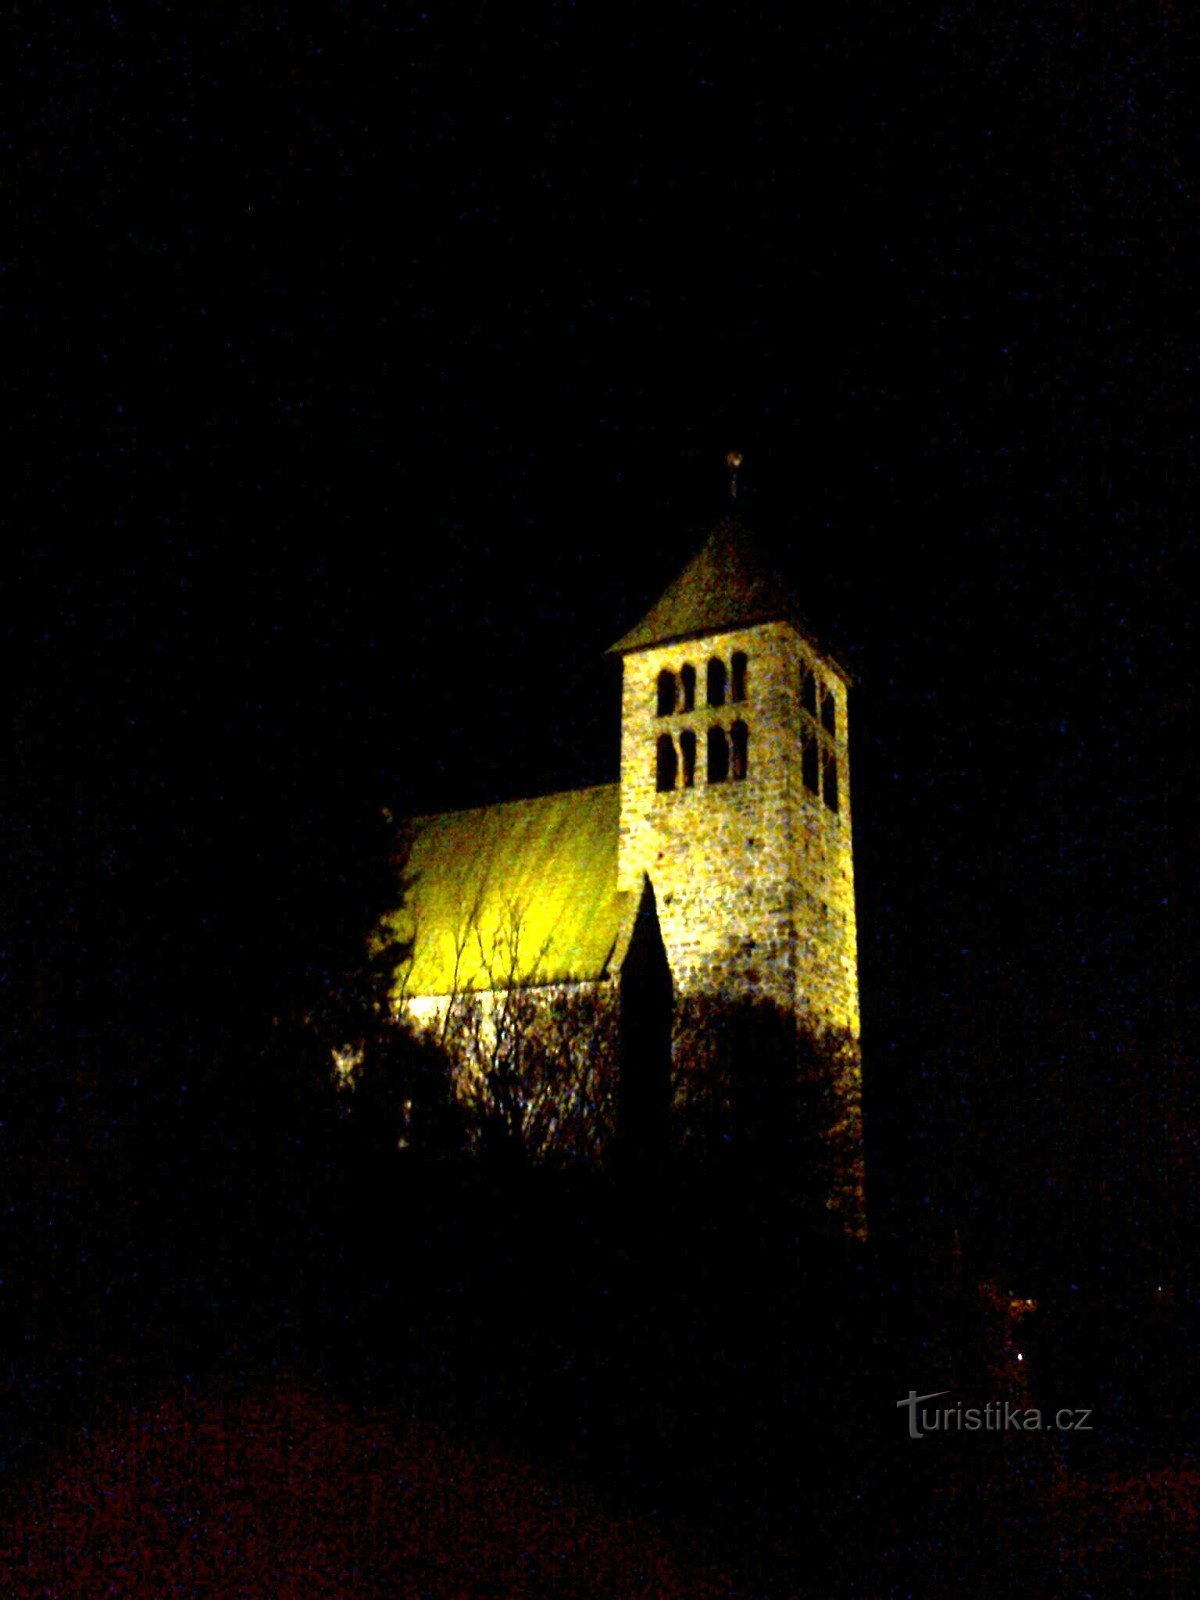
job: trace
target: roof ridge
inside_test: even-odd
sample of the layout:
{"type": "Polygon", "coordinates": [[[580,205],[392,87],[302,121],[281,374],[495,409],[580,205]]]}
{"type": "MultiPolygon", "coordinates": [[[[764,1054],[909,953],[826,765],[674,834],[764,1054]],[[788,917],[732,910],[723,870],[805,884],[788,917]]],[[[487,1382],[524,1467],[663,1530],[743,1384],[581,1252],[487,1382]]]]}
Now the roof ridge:
{"type": "Polygon", "coordinates": [[[427,821],[434,818],[449,817],[479,812],[491,812],[506,806],[526,805],[540,801],[555,800],[567,795],[585,794],[595,791],[619,789],[619,778],[602,783],[589,784],[537,794],[513,796],[505,799],[481,803],[477,805],[452,807],[444,810],[408,814],[401,820],[410,824],[427,821]]]}

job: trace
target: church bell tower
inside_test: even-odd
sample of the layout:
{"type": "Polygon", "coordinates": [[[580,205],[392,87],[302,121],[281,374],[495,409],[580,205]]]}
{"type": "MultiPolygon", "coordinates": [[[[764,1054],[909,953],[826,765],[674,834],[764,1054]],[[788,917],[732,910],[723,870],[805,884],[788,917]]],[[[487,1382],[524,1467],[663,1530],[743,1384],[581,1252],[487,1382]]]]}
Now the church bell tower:
{"type": "Polygon", "coordinates": [[[618,887],[635,890],[649,875],[676,990],[768,998],[810,1027],[860,1031],[847,732],[847,674],[806,629],[790,587],[770,568],[752,535],[732,514],[718,523],[698,553],[642,620],[611,648],[623,658],[618,887]]]}

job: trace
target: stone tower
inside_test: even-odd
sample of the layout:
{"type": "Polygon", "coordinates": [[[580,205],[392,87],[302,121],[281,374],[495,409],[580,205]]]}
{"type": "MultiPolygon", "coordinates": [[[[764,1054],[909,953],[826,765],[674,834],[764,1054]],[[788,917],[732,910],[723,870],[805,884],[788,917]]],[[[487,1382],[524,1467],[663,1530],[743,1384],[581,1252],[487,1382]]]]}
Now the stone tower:
{"type": "Polygon", "coordinates": [[[859,1032],[857,953],[847,741],[847,675],[805,628],[789,588],[770,570],[752,538],[735,517],[726,517],[642,621],[611,648],[623,658],[618,888],[635,892],[650,877],[676,992],[766,997],[813,1027],[859,1032]]]}

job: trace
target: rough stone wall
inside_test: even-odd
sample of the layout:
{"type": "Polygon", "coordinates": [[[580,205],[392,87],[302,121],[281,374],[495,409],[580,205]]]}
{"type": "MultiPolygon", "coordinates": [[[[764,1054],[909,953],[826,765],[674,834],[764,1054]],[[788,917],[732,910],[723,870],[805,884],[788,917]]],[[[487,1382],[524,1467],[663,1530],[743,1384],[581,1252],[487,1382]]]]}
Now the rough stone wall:
{"type": "Polygon", "coordinates": [[[714,990],[759,993],[788,1005],[794,985],[787,760],[780,739],[773,734],[787,700],[786,663],[774,630],[761,629],[642,651],[625,657],[623,685],[619,887],[632,888],[648,872],[656,893],[660,925],[678,992],[714,990]],[[748,777],[707,782],[707,734],[715,726],[728,735],[736,719],[749,728],[748,777]],[[678,743],[685,730],[697,737],[695,785],[657,791],[657,740],[667,734],[678,743]],[[728,666],[739,649],[748,656],[747,699],[715,709],[706,704],[706,668],[714,656],[728,666]],[[657,715],[657,684],[660,671],[679,673],[686,663],[696,672],[695,709],[657,715]]]}
{"type": "Polygon", "coordinates": [[[803,641],[798,640],[798,665],[791,679],[796,704],[790,708],[787,735],[792,746],[793,859],[792,868],[796,902],[796,1005],[798,1014],[858,1034],[860,1030],[856,920],[853,865],[846,684],[841,675],[803,641]],[[822,794],[814,794],[804,782],[802,749],[804,739],[816,739],[819,749],[836,762],[838,810],[830,810],[822,794]],[[836,732],[832,735],[801,704],[800,685],[806,666],[834,699],[836,732]]]}
{"type": "Polygon", "coordinates": [[[660,923],[676,986],[681,992],[712,991],[764,995],[814,1021],[858,1031],[857,963],[846,734],[846,686],[835,668],[812,651],[791,625],[776,623],[629,654],[624,661],[619,886],[633,890],[647,872],[656,891],[660,923]],[[737,720],[749,731],[748,774],[708,783],[705,747],[710,726],[729,732],[737,720]],[[657,790],[657,742],[665,734],[678,745],[685,730],[696,735],[698,749],[694,787],[682,786],[682,761],[676,788],[657,790]],[[737,652],[747,659],[746,698],[717,708],[705,704],[706,668],[713,656],[729,665],[737,652]],[[806,732],[837,765],[838,811],[833,811],[804,785],[802,738],[806,732]],[[830,737],[801,704],[802,667],[811,664],[835,700],[836,735],[830,737]],[[679,674],[686,663],[696,671],[695,708],[658,715],[659,673],[679,674]]]}

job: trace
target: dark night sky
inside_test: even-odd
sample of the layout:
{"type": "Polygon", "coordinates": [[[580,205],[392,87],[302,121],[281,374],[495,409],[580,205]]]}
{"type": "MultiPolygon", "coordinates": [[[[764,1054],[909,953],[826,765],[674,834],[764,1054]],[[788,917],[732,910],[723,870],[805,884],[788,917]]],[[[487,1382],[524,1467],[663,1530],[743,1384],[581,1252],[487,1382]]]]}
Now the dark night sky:
{"type": "Polygon", "coordinates": [[[1088,1072],[1151,1072],[1174,1025],[1178,805],[1190,782],[1187,634],[1177,572],[1190,453],[1184,278],[1194,184],[1179,155],[1184,62],[1176,9],[993,6],[697,7],[391,7],[239,7],[199,27],[182,8],[126,9],[27,35],[7,277],[10,566],[18,759],[12,777],[15,983],[34,983],[33,1031],[85,1056],[122,1040],[174,1060],[234,1035],[358,932],[363,844],[379,806],[430,808],[615,776],[617,680],[601,653],[674,575],[721,508],[721,454],[745,450],[746,507],[858,674],[852,729],[865,1021],[877,1079],[898,1073],[894,1115],[931,1140],[927,1103],[967,1093],[1009,1123],[1047,1061],[1069,1056],[1088,1072]]]}

